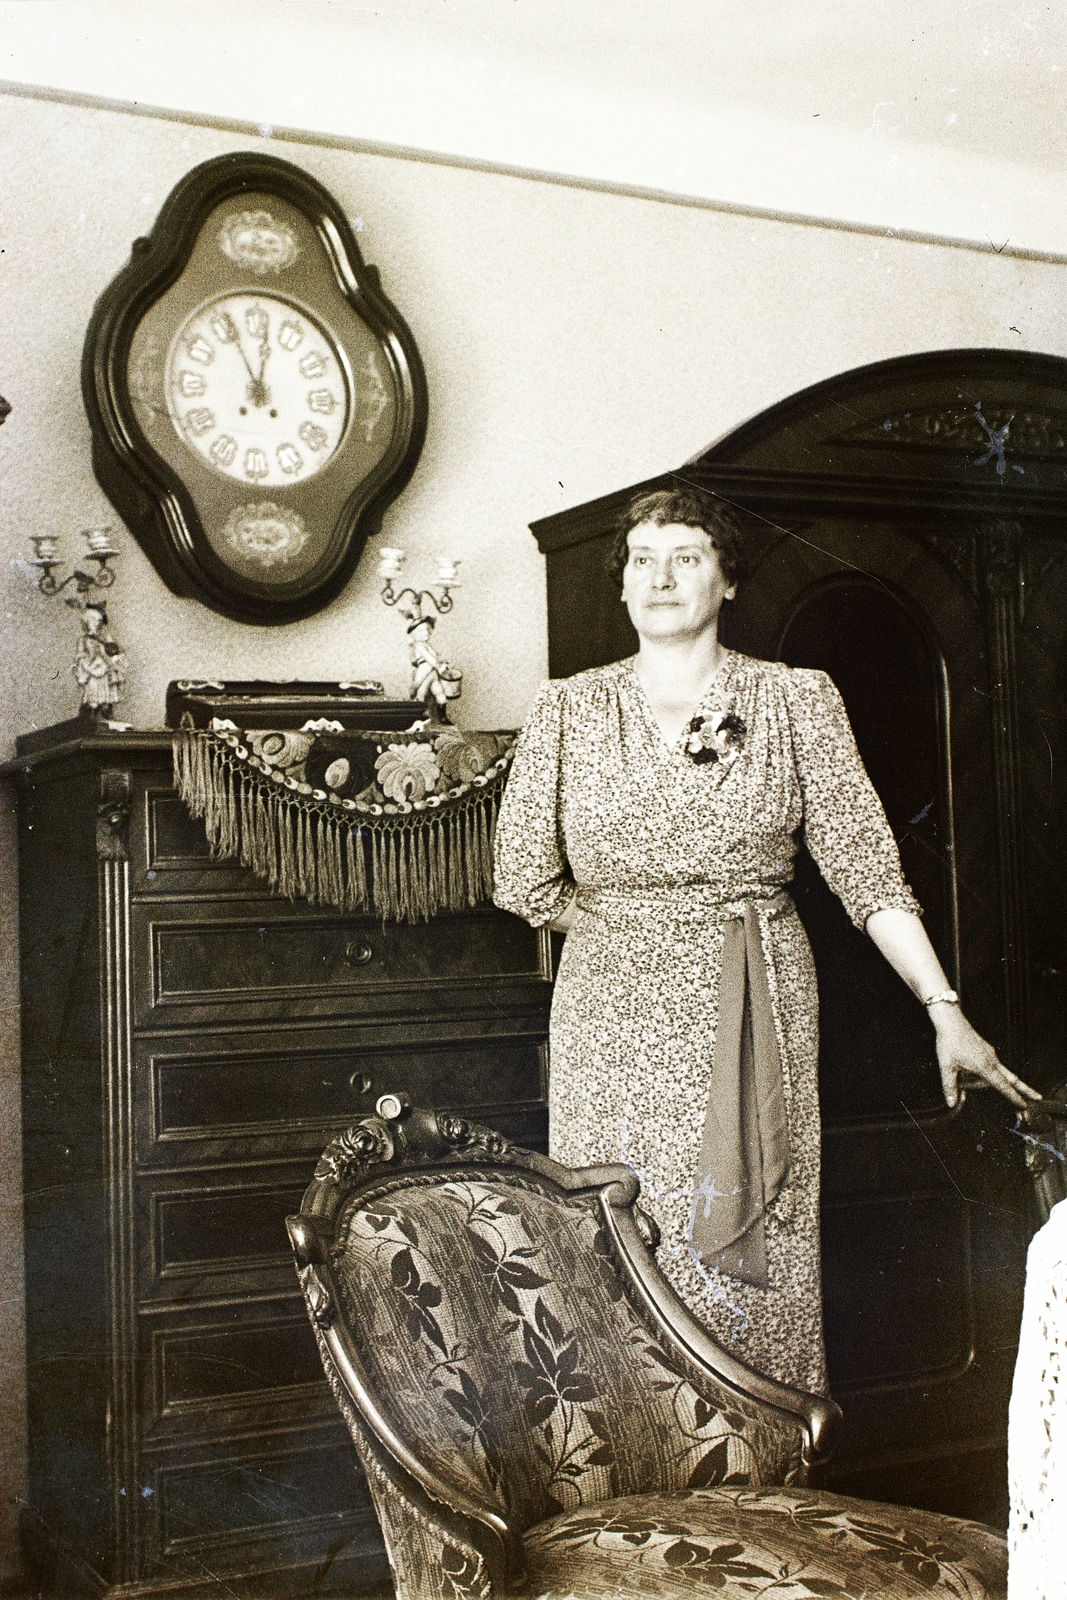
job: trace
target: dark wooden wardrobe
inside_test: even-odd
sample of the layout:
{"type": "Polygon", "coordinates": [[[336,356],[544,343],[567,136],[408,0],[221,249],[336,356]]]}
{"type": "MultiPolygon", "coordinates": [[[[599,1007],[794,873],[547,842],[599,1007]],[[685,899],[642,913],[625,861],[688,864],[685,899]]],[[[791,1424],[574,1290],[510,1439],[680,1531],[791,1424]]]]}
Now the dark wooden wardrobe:
{"type": "MultiPolygon", "coordinates": [[[[998,350],[953,350],[901,358],[840,375],[779,403],[674,472],[532,524],[547,564],[551,674],[559,677],[630,654],[637,640],[603,565],[615,514],[635,490],[691,482],[745,510],[753,574],[730,611],[724,642],[751,655],[829,670],[843,694],[867,765],[884,801],[931,936],[971,1018],[1012,1068],[1044,1090],[1064,1077],[1066,1052],[1064,635],[1067,616],[1067,360],[998,350]]],[[[795,893],[817,956],[822,1011],[821,1090],[824,1118],[824,1291],[832,1387],[848,1422],[827,1486],[998,1521],[1006,1517],[1006,1416],[1017,1338],[1027,1241],[1037,1221],[1011,1105],[989,1091],[971,1092],[961,1109],[944,1108],[926,1015],[844,913],[802,852],[795,893]]]]}

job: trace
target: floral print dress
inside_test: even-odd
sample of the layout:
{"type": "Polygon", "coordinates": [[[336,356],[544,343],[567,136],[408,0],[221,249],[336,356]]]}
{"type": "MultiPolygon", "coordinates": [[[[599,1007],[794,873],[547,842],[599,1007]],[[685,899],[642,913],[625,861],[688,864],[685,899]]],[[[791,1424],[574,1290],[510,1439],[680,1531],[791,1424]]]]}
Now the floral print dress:
{"type": "Polygon", "coordinates": [[[819,1264],[818,992],[810,946],[788,894],[799,828],[824,877],[860,929],[876,909],[920,910],[902,877],[896,843],[859,756],[840,696],[827,675],[729,653],[691,724],[673,749],[665,742],[629,659],[544,685],[520,739],[497,827],[495,845],[496,903],[538,926],[556,918],[576,893],[578,914],[565,943],[554,995],[551,1025],[550,1152],[569,1166],[623,1161],[640,1176],[644,1206],[661,1228],[658,1262],[684,1302],[725,1348],[758,1371],[812,1393],[826,1392],[819,1264]],[[698,1174],[720,1012],[720,978],[728,922],[747,914],[765,961],[788,1148],[786,1175],[761,1216],[767,1262],[763,1287],[717,1268],[694,1243],[698,1174]]]}

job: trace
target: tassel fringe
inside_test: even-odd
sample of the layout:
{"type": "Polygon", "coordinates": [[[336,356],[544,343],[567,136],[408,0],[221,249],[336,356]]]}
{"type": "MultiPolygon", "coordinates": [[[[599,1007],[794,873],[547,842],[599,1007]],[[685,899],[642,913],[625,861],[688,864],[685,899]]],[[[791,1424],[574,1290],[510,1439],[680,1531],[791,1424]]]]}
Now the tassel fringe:
{"type": "Polygon", "coordinates": [[[384,921],[426,922],[439,913],[467,909],[491,898],[493,888],[492,843],[504,774],[440,811],[398,815],[337,814],[245,768],[224,744],[197,732],[181,731],[174,738],[174,783],[191,816],[202,818],[213,858],[235,860],[267,881],[271,892],[351,912],[372,912],[384,921]]]}

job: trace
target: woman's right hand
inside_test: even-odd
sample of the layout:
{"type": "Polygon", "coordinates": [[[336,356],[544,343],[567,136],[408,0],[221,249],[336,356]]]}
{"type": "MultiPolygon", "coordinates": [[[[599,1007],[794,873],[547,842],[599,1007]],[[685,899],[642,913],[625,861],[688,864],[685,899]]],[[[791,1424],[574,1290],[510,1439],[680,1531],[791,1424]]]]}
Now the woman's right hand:
{"type": "Polygon", "coordinates": [[[968,1083],[985,1083],[999,1091],[1020,1111],[1041,1100],[1040,1093],[1015,1075],[1000,1062],[993,1047],[980,1036],[955,1004],[943,1002],[931,1006],[930,1013],[937,1035],[937,1053],[946,1103],[951,1109],[964,1094],[968,1083]]]}

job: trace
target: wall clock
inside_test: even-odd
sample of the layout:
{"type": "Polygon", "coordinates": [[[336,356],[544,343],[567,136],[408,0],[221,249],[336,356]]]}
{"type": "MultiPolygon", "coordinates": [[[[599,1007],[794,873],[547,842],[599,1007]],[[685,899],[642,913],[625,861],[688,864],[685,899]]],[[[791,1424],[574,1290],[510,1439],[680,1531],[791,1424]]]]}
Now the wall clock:
{"type": "Polygon", "coordinates": [[[149,237],[135,241],[130,261],[99,298],[87,334],[81,375],[98,481],[169,587],[237,620],[267,624],[296,620],[326,606],[348,580],[369,534],[413,473],[425,434],[426,383],[412,334],[381,289],[377,269],[364,263],[344,211],[319,183],[294,165],[265,154],[236,152],[191,170],[169,196],[149,237]]]}

